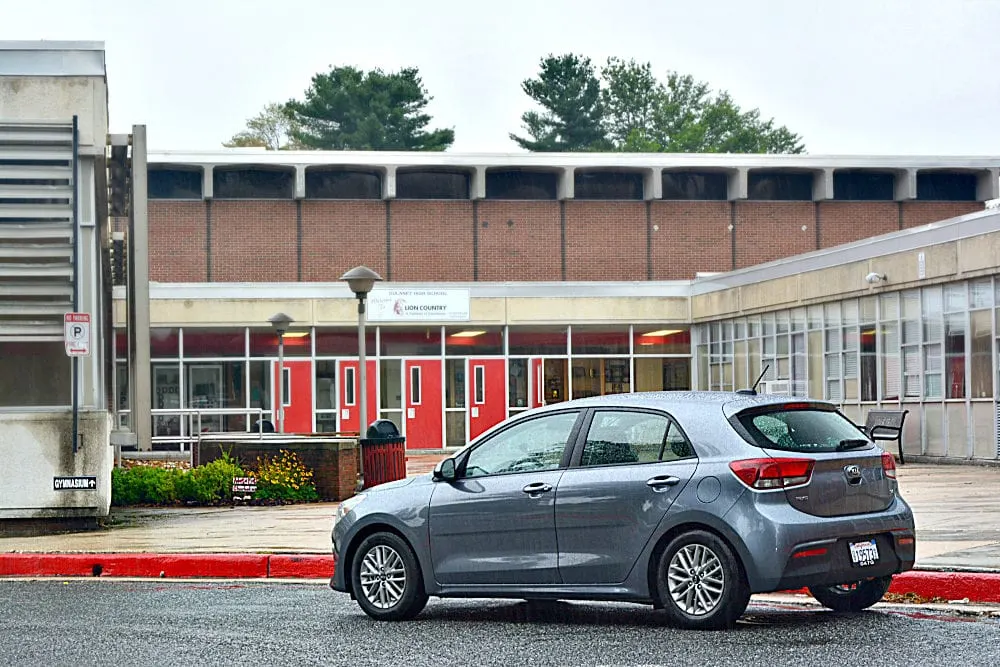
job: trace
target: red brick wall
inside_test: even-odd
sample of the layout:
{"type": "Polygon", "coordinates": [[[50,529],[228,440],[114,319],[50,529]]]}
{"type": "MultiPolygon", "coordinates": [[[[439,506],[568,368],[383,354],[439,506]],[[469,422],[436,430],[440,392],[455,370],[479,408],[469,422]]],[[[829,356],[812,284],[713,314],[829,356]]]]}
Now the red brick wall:
{"type": "Polygon", "coordinates": [[[986,206],[981,202],[949,202],[915,201],[903,203],[903,219],[905,228],[915,227],[967,214],[984,210],[986,206]]]}
{"type": "Polygon", "coordinates": [[[828,248],[899,230],[899,213],[898,204],[894,202],[821,202],[820,206],[820,244],[822,248],[828,248]]]}
{"type": "Polygon", "coordinates": [[[566,206],[566,279],[572,281],[635,281],[647,279],[647,263],[646,240],[647,236],[646,207],[645,202],[611,201],[567,201],[566,206]]]}
{"type": "Polygon", "coordinates": [[[692,280],[697,272],[716,272],[730,270],[732,265],[732,247],[730,230],[731,203],[722,201],[654,201],[651,208],[652,237],[652,279],[657,280],[692,280]]]}
{"type": "MultiPolygon", "coordinates": [[[[151,280],[162,282],[193,282],[336,281],[344,270],[362,262],[395,281],[557,281],[563,279],[560,212],[560,201],[480,201],[474,238],[472,201],[391,201],[391,238],[387,248],[385,201],[303,201],[300,240],[294,201],[242,200],[213,200],[209,225],[206,202],[154,200],[149,203],[151,280]],[[208,226],[211,230],[211,268],[205,254],[208,226]]],[[[732,267],[731,208],[736,207],[736,266],[744,267],[817,249],[815,202],[651,201],[650,267],[647,261],[646,202],[566,201],[566,280],[680,280],[693,278],[697,271],[727,271],[732,267]]],[[[898,202],[820,202],[820,247],[829,247],[897,230],[899,221],[898,202]]],[[[904,227],[913,227],[983,209],[978,202],[903,202],[904,227]]]]}
{"type": "MultiPolygon", "coordinates": [[[[153,200],[148,203],[150,280],[157,282],[203,282],[207,280],[206,241],[206,231],[207,201],[177,201],[153,200]]],[[[127,221],[122,227],[127,229],[127,221]]]]}
{"type": "Polygon", "coordinates": [[[555,201],[509,201],[492,200],[478,202],[478,279],[482,281],[557,281],[561,279],[562,269],[560,215],[560,203],[555,201]]]}
{"type": "Polygon", "coordinates": [[[419,201],[407,200],[391,202],[390,260],[391,279],[395,281],[471,281],[473,277],[473,214],[471,201],[419,201]]]}
{"type": "Polygon", "coordinates": [[[386,206],[384,201],[302,201],[302,280],[308,282],[336,282],[344,272],[357,265],[366,265],[385,277],[387,273],[386,258],[386,206]]]}
{"type": "Polygon", "coordinates": [[[211,281],[216,282],[292,282],[298,279],[298,248],[296,206],[295,201],[225,201],[217,200],[212,203],[211,230],[211,281]]]}
{"type": "Polygon", "coordinates": [[[742,268],[816,250],[815,207],[814,202],[736,202],[736,252],[737,268],[742,268]]]}

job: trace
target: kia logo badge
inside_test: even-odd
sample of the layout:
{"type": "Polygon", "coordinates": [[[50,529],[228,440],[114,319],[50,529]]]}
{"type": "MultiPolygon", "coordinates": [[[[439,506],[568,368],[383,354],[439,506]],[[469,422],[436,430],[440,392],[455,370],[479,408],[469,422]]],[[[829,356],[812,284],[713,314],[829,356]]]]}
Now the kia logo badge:
{"type": "Polygon", "coordinates": [[[849,480],[857,480],[862,478],[862,473],[860,465],[852,464],[844,467],[844,472],[846,476],[849,480]]]}

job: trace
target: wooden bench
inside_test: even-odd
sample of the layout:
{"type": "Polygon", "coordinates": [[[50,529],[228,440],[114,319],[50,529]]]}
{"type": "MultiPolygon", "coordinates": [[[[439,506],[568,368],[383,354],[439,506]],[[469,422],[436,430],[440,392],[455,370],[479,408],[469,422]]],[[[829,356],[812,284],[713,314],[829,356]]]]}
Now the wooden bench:
{"type": "Polygon", "coordinates": [[[867,415],[865,424],[863,429],[870,439],[877,441],[897,441],[900,465],[905,463],[902,439],[903,427],[908,410],[872,410],[867,415]]]}

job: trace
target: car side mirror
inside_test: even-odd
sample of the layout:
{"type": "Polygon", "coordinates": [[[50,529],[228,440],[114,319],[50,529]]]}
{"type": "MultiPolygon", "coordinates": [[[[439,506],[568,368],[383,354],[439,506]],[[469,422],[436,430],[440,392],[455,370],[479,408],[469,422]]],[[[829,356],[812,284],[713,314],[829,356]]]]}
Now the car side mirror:
{"type": "Polygon", "coordinates": [[[433,478],[437,481],[442,481],[451,482],[458,478],[454,459],[449,457],[439,462],[435,467],[433,471],[433,478]]]}

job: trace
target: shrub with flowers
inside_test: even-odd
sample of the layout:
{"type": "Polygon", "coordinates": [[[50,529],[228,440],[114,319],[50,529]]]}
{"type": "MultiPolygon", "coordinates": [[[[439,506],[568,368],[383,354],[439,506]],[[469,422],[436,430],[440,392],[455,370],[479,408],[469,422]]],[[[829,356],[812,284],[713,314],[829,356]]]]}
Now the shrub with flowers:
{"type": "Polygon", "coordinates": [[[313,471],[306,466],[299,455],[282,449],[276,457],[258,457],[256,463],[257,490],[253,497],[260,500],[280,500],[305,502],[319,500],[319,495],[313,482],[313,471]]]}

